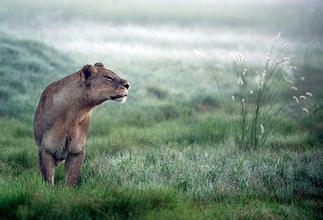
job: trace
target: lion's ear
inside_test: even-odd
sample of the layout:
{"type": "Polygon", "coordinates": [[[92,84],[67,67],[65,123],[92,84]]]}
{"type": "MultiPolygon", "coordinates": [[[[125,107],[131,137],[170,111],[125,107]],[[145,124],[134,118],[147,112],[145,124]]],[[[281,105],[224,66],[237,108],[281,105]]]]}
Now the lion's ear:
{"type": "Polygon", "coordinates": [[[97,73],[97,69],[92,65],[89,64],[85,65],[82,69],[80,74],[82,75],[80,76],[86,80],[92,76],[96,73],[97,73]]]}
{"type": "Polygon", "coordinates": [[[103,63],[99,62],[98,62],[94,64],[94,66],[104,68],[105,67],[103,63]]]}

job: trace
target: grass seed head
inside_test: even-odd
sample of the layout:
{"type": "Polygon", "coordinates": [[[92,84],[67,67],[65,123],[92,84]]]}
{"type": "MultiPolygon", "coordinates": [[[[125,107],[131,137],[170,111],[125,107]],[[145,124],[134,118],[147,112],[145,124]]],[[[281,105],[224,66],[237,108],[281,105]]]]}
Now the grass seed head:
{"type": "Polygon", "coordinates": [[[284,49],[290,47],[292,45],[289,43],[285,43],[282,47],[282,49],[284,49]]]}
{"type": "Polygon", "coordinates": [[[309,110],[308,109],[304,107],[304,108],[301,109],[306,113],[309,114],[309,110]]]}
{"type": "Polygon", "coordinates": [[[293,99],[295,99],[296,103],[299,103],[299,101],[297,97],[295,96],[293,96],[293,99]]]}
{"type": "Polygon", "coordinates": [[[291,58],[289,57],[284,57],[282,61],[284,63],[288,65],[291,63],[291,58]]]}
{"type": "Polygon", "coordinates": [[[262,74],[263,78],[264,76],[265,78],[267,71],[265,68],[262,74]]]}
{"type": "Polygon", "coordinates": [[[237,83],[239,86],[243,86],[244,84],[243,80],[240,78],[239,78],[237,83]]]}
{"type": "Polygon", "coordinates": [[[244,77],[247,71],[247,68],[246,67],[242,73],[242,74],[244,77]]]}
{"type": "Polygon", "coordinates": [[[263,124],[260,124],[261,131],[262,135],[264,132],[264,128],[263,124]]]}
{"type": "Polygon", "coordinates": [[[306,95],[312,97],[313,97],[312,93],[310,92],[306,92],[306,95]]]}
{"type": "Polygon", "coordinates": [[[243,63],[243,58],[241,54],[239,52],[238,55],[237,54],[239,62],[242,63],[243,63]]]}

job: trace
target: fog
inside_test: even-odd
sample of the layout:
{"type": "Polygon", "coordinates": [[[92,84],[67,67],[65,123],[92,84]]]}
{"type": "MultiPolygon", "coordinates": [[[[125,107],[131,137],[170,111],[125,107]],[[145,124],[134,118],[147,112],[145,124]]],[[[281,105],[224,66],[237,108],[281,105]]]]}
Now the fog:
{"type": "Polygon", "coordinates": [[[220,1],[152,1],[106,1],[102,3],[98,1],[80,1],[72,0],[60,3],[53,1],[46,2],[40,1],[4,1],[0,8],[0,16],[2,21],[0,25],[0,31],[18,38],[41,41],[58,49],[73,54],[81,54],[89,59],[106,55],[117,56],[127,59],[161,59],[192,60],[196,59],[193,50],[197,50],[207,55],[207,59],[215,61],[219,64],[232,62],[232,55],[238,53],[245,54],[249,61],[256,65],[261,56],[265,56],[266,52],[277,33],[282,32],[282,37],[286,42],[292,41],[295,48],[301,50],[305,47],[321,47],[322,22],[316,18],[323,8],[319,1],[228,1],[224,3],[220,1]]]}

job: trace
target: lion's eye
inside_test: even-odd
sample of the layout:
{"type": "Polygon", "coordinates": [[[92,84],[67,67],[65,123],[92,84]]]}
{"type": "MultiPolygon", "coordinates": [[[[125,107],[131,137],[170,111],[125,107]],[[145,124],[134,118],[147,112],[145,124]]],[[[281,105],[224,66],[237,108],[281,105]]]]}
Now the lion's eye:
{"type": "Polygon", "coordinates": [[[104,76],[107,80],[112,81],[113,79],[111,76],[107,75],[104,76]]]}

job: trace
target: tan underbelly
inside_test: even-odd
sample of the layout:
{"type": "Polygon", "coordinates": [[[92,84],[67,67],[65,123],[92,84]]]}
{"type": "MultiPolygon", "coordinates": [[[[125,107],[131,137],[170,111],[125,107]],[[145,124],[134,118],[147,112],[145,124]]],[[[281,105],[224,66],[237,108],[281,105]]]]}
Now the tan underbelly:
{"type": "Polygon", "coordinates": [[[62,161],[66,159],[68,155],[69,152],[66,150],[62,151],[58,151],[54,153],[53,154],[54,158],[55,156],[56,161],[62,161]]]}
{"type": "Polygon", "coordinates": [[[65,160],[56,160],[55,162],[55,166],[61,165],[60,164],[65,162],[65,160]]]}

